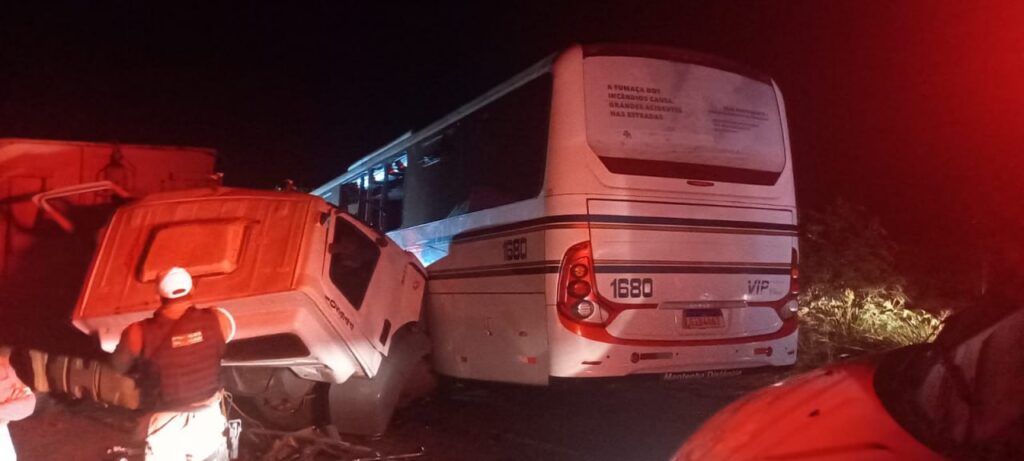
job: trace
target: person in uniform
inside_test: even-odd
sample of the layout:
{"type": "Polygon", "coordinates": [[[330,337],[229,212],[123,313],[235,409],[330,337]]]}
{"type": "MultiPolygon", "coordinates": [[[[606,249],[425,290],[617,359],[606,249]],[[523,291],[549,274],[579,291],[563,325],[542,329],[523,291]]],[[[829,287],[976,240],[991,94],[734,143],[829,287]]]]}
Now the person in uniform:
{"type": "Polygon", "coordinates": [[[220,365],[226,343],[233,338],[235,331],[234,318],[223,308],[197,308],[192,302],[193,280],[188,271],[175,266],[159,277],[157,290],[162,302],[152,317],[129,325],[123,332],[111,360],[114,368],[120,372],[134,371],[150,414],[141,421],[145,435],[147,460],[228,460],[228,453],[225,435],[226,421],[221,405],[223,387],[220,378],[220,365]]]}
{"type": "Polygon", "coordinates": [[[31,415],[35,407],[35,397],[31,390],[17,376],[9,361],[11,350],[5,347],[0,347],[0,461],[13,461],[17,459],[8,427],[9,422],[23,419],[31,415]]]}

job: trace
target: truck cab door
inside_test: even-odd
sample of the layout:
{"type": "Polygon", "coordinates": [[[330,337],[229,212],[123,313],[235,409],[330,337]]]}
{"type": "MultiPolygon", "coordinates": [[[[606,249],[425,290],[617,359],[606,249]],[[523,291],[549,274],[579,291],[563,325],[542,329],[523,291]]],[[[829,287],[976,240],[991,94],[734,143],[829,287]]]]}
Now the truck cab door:
{"type": "Polygon", "coordinates": [[[381,354],[372,342],[380,327],[365,313],[372,298],[371,285],[378,271],[378,262],[381,258],[381,249],[377,242],[343,214],[335,214],[328,232],[328,241],[322,277],[323,288],[328,306],[333,313],[329,313],[333,325],[339,331],[367,375],[372,378],[381,364],[381,354]]]}

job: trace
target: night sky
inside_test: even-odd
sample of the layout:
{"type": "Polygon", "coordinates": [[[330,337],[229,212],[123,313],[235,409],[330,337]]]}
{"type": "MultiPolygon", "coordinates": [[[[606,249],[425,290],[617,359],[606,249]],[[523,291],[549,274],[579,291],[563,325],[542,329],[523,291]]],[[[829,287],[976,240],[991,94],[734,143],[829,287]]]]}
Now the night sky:
{"type": "Polygon", "coordinates": [[[511,6],[393,4],[358,7],[339,2],[158,8],[141,2],[105,3],[101,6],[38,7],[34,12],[5,7],[0,18],[0,136],[207,146],[218,149],[228,185],[271,187],[285,177],[312,188],[342,172],[349,163],[408,130],[420,128],[534,62],[574,42],[621,41],[670,45],[721,55],[765,71],[776,79],[787,103],[800,206],[817,208],[841,196],[870,209],[912,255],[928,255],[934,263],[971,249],[956,248],[961,236],[988,235],[976,229],[990,222],[1022,222],[1024,162],[1024,1],[936,1],[920,2],[847,1],[753,2],[534,2],[511,6]]]}

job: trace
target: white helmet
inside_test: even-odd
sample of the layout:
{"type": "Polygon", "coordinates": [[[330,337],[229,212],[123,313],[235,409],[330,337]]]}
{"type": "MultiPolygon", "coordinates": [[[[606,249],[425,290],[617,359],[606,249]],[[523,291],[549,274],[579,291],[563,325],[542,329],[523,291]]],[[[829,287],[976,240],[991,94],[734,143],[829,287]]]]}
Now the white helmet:
{"type": "Polygon", "coordinates": [[[158,283],[158,292],[161,298],[170,299],[175,299],[183,297],[187,295],[192,291],[193,285],[192,277],[186,269],[179,267],[173,267],[162,275],[158,283]]]}

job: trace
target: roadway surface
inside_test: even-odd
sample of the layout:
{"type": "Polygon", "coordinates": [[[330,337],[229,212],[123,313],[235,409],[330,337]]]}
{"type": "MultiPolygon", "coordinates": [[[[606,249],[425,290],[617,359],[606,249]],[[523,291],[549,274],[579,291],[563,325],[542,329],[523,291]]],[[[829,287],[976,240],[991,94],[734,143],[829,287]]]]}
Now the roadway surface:
{"type": "MultiPolygon", "coordinates": [[[[383,455],[400,455],[424,450],[424,455],[410,459],[429,460],[665,460],[701,423],[722,407],[747,392],[780,379],[784,372],[764,372],[741,376],[664,381],[650,377],[564,383],[545,388],[477,383],[448,384],[432,397],[399,411],[387,436],[371,440],[345,437],[345,441],[369,447],[383,455]]],[[[59,402],[43,397],[34,417],[10,425],[21,460],[102,459],[107,446],[129,443],[135,416],[128,411],[102,408],[88,402],[59,402]]],[[[276,439],[279,450],[287,441],[264,436],[262,446],[248,439],[248,449],[266,454],[276,439]]],[[[375,459],[365,453],[352,452],[350,457],[319,457],[315,459],[375,459]]],[[[251,452],[247,459],[261,459],[251,452]]]]}

